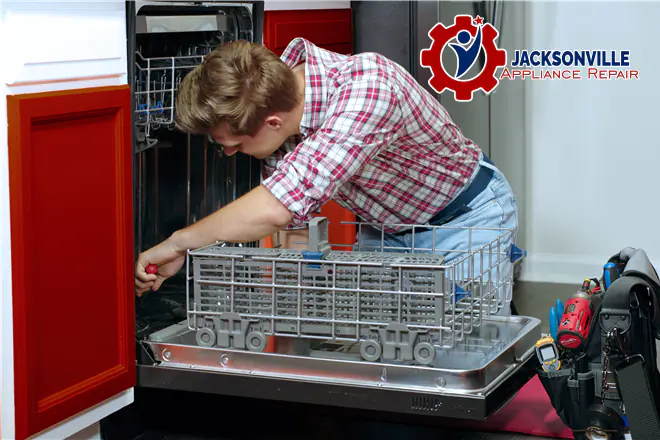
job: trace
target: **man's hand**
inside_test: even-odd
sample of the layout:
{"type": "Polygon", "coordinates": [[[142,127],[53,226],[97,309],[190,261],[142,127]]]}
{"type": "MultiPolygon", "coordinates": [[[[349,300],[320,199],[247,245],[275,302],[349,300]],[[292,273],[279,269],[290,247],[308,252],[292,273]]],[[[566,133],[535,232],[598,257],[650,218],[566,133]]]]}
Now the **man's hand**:
{"type": "Polygon", "coordinates": [[[165,280],[175,274],[183,266],[187,249],[196,249],[217,242],[246,242],[259,240],[280,230],[288,225],[293,217],[289,210],[262,185],[232,203],[182,230],[177,231],[165,241],[141,254],[136,265],[135,285],[138,296],[150,289],[157,290],[165,280]],[[145,270],[151,264],[158,266],[157,274],[150,274],[145,270]]]}
{"type": "Polygon", "coordinates": [[[136,288],[136,293],[139,297],[146,291],[150,290],[157,291],[165,280],[178,272],[182,266],[185,260],[185,253],[178,252],[174,247],[170,240],[166,240],[158,245],[142,253],[139,257],[136,266],[136,276],[135,280],[136,288]],[[152,264],[157,266],[157,272],[154,274],[147,273],[146,268],[152,264]]]}

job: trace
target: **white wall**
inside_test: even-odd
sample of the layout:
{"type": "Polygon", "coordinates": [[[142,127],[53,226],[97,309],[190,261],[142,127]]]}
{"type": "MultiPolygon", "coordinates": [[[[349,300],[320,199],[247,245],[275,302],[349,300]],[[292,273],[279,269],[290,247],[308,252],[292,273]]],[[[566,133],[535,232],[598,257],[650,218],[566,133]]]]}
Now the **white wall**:
{"type": "MultiPolygon", "coordinates": [[[[525,113],[523,121],[508,120],[500,130],[522,130],[525,134],[524,152],[526,169],[508,170],[514,180],[524,178],[524,188],[516,188],[525,203],[521,225],[525,246],[530,253],[521,277],[526,280],[578,283],[585,277],[598,276],[608,258],[626,246],[642,248],[648,253],[656,268],[660,269],[660,205],[655,197],[660,187],[660,92],[656,84],[660,63],[655,42],[656,17],[660,15],[660,3],[605,3],[533,2],[525,5],[527,19],[526,28],[527,48],[604,49],[630,50],[630,61],[640,73],[639,81],[527,81],[525,85],[525,113]]],[[[519,160],[520,149],[513,148],[509,148],[509,160],[519,160]]],[[[495,149],[506,150],[506,144],[495,149]]]]}
{"type": "MultiPolygon", "coordinates": [[[[13,398],[14,394],[13,369],[13,338],[11,284],[11,259],[9,193],[9,179],[7,129],[6,88],[5,81],[0,80],[0,361],[0,404],[0,438],[12,438],[14,434],[14,411],[13,398]]],[[[8,41],[3,11],[6,3],[0,0],[0,57],[7,53],[6,48],[8,41]]],[[[4,73],[3,69],[0,65],[0,73],[4,73]]]]}
{"type": "MultiPolygon", "coordinates": [[[[523,247],[527,242],[526,229],[522,226],[526,224],[526,213],[527,207],[525,194],[527,173],[525,165],[526,155],[526,113],[525,109],[526,99],[525,89],[526,85],[524,81],[500,81],[499,85],[490,96],[491,103],[490,118],[490,157],[506,176],[509,182],[517,196],[520,228],[517,239],[518,244],[523,247]]],[[[507,50],[509,58],[514,50],[525,47],[526,41],[526,23],[527,9],[531,3],[527,1],[503,1],[502,25],[499,31],[498,46],[507,50]]]]}

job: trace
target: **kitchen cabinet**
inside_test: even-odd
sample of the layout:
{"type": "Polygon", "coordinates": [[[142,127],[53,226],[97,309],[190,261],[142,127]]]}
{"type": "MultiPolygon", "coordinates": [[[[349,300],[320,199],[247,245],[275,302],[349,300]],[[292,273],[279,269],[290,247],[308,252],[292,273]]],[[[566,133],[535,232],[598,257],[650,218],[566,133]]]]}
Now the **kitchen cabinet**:
{"type": "Polygon", "coordinates": [[[4,126],[0,142],[0,206],[1,354],[2,390],[0,438],[65,438],[92,427],[102,418],[132,402],[135,381],[133,271],[133,245],[131,116],[130,89],[127,82],[125,2],[38,2],[29,0],[3,4],[2,25],[6,39],[22,43],[3,46],[0,125],[4,126]]]}
{"type": "Polygon", "coordinates": [[[309,2],[303,2],[299,0],[266,0],[264,3],[264,11],[283,10],[289,11],[296,10],[317,10],[340,9],[350,9],[353,3],[349,0],[317,0],[309,2]]]}
{"type": "MultiPolygon", "coordinates": [[[[98,421],[132,403],[135,378],[133,273],[134,249],[132,118],[127,60],[126,2],[46,2],[34,0],[0,2],[1,28],[5,39],[22,43],[0,46],[2,60],[0,90],[0,373],[2,388],[0,407],[0,438],[66,439],[85,431],[85,438],[99,437],[98,421]]],[[[286,38],[292,38],[291,22],[297,25],[294,31],[329,49],[344,53],[352,53],[350,8],[322,10],[281,10],[281,2],[270,2],[263,35],[278,52],[286,38]]],[[[323,208],[330,218],[352,218],[332,202],[323,208]]]]}
{"type": "Polygon", "coordinates": [[[264,11],[264,28],[263,37],[264,45],[280,56],[289,42],[295,38],[300,37],[308,39],[318,46],[340,53],[352,53],[352,22],[350,9],[327,9],[319,10],[264,11]]]}
{"type": "Polygon", "coordinates": [[[15,381],[16,434],[19,439],[49,427],[134,386],[135,381],[134,338],[132,222],[131,124],[130,89],[126,85],[9,96],[8,101],[13,320],[15,381]]]}

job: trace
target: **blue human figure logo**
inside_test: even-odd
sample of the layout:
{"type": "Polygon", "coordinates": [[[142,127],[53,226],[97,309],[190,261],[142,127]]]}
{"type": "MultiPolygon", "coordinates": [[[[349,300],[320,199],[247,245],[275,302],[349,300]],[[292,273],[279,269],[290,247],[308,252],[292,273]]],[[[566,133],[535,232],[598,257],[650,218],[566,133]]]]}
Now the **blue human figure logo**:
{"type": "Polygon", "coordinates": [[[460,31],[456,38],[459,44],[452,43],[448,45],[454,50],[458,60],[458,63],[455,78],[459,79],[472,67],[478,56],[481,48],[482,34],[482,29],[479,24],[477,27],[477,32],[470,46],[466,48],[464,46],[468,44],[472,38],[469,32],[465,30],[460,31]]]}

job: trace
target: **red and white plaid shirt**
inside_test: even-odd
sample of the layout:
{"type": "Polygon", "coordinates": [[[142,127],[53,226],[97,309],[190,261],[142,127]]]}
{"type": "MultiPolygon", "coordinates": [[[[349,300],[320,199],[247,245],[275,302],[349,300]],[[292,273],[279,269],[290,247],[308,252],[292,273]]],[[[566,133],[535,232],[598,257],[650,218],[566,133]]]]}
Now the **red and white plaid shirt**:
{"type": "MultiPolygon", "coordinates": [[[[292,68],[305,59],[305,96],[303,116],[300,126],[301,136],[292,137],[276,152],[264,160],[265,185],[293,214],[293,227],[303,226],[323,204],[332,199],[366,222],[408,224],[425,224],[447,204],[465,186],[478,162],[480,148],[464,136],[438,101],[414,80],[405,69],[386,58],[372,52],[347,56],[325,50],[302,38],[296,38],[288,46],[280,58],[292,68]]],[[[402,228],[389,228],[390,232],[402,228]]]]}

